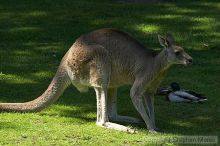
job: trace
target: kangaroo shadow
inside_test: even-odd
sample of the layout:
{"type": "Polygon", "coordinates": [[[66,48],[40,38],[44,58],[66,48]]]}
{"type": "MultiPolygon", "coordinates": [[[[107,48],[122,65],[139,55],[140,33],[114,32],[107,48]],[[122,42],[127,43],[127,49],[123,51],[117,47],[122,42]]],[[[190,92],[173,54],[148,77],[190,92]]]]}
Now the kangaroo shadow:
{"type": "Polygon", "coordinates": [[[11,129],[15,129],[19,128],[17,125],[12,122],[10,122],[0,121],[0,131],[2,129],[6,129],[10,130],[11,129]]]}

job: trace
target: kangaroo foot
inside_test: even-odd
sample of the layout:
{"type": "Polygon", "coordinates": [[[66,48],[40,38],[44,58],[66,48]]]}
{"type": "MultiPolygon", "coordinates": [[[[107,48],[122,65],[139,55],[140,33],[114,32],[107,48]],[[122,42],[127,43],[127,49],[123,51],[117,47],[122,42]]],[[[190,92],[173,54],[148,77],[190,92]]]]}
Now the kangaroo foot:
{"type": "Polygon", "coordinates": [[[123,131],[129,133],[133,133],[131,134],[136,133],[138,132],[136,130],[122,125],[110,122],[106,122],[104,123],[96,123],[97,125],[105,128],[118,130],[119,131],[123,131]]]}

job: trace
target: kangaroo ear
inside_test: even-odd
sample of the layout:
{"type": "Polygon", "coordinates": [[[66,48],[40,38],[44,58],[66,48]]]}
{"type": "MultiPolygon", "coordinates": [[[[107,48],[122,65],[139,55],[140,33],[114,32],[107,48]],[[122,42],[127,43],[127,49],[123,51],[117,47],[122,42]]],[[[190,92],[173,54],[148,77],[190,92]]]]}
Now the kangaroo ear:
{"type": "Polygon", "coordinates": [[[171,45],[175,43],[175,42],[174,38],[172,34],[168,32],[166,35],[166,38],[168,45],[171,45]]]}
{"type": "Polygon", "coordinates": [[[158,35],[158,38],[160,45],[166,48],[168,47],[168,44],[166,39],[160,35],[158,35]]]}

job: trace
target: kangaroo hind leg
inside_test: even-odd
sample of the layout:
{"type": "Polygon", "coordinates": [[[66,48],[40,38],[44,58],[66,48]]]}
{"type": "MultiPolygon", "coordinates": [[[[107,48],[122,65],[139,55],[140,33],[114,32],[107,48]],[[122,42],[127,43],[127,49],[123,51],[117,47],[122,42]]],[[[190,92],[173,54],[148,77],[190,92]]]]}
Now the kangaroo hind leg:
{"type": "Polygon", "coordinates": [[[109,122],[107,110],[107,87],[106,89],[100,88],[95,87],[96,94],[97,100],[97,120],[96,124],[99,126],[104,127],[109,129],[113,129],[121,131],[124,131],[130,133],[135,133],[135,130],[125,126],[118,124],[110,122],[109,122]]]}
{"type": "Polygon", "coordinates": [[[108,116],[110,121],[120,122],[133,123],[142,123],[142,120],[135,118],[127,116],[118,115],[117,110],[117,88],[109,88],[108,91],[108,102],[107,100],[108,108],[108,116]]]}
{"type": "Polygon", "coordinates": [[[91,83],[94,87],[96,93],[97,103],[97,120],[96,124],[99,126],[111,129],[113,129],[121,131],[125,131],[130,133],[134,133],[135,131],[132,129],[128,127],[118,124],[110,122],[109,123],[108,115],[107,104],[108,90],[108,86],[111,69],[110,59],[106,50],[101,50],[105,48],[99,48],[95,53],[94,62],[91,74],[91,83]]]}

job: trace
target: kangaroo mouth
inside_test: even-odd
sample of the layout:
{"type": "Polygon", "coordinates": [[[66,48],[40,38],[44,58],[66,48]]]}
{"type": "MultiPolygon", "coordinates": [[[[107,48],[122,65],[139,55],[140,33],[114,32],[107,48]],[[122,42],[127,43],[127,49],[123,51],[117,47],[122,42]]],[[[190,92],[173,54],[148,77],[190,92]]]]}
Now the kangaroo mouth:
{"type": "Polygon", "coordinates": [[[184,61],[184,65],[191,65],[192,64],[192,60],[190,59],[191,60],[186,60],[184,61]]]}
{"type": "Polygon", "coordinates": [[[188,59],[186,62],[188,63],[186,64],[192,64],[193,63],[192,59],[188,59]]]}

